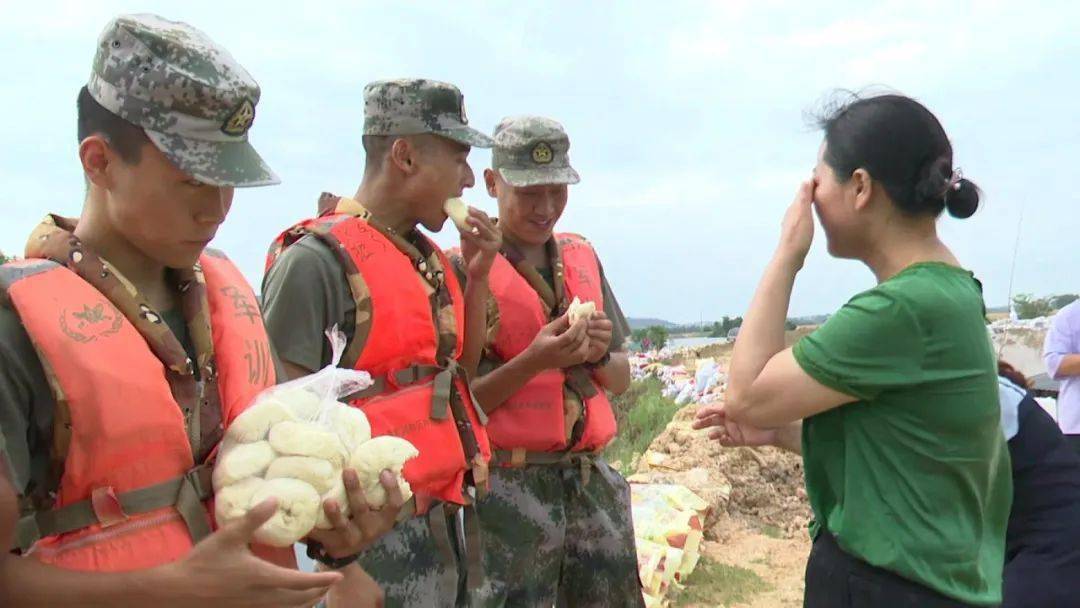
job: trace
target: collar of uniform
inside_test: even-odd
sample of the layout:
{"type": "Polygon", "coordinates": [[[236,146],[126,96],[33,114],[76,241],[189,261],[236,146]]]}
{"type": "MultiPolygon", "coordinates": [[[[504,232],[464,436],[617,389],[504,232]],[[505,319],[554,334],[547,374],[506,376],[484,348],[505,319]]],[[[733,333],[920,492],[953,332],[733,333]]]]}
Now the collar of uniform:
{"type": "Polygon", "coordinates": [[[427,256],[421,251],[417,244],[424,242],[414,227],[405,235],[401,235],[378,220],[359,202],[351,198],[324,193],[320,196],[319,205],[319,215],[336,214],[352,215],[365,221],[389,240],[398,249],[416,262],[431,257],[429,251],[427,256]]]}
{"type": "MultiPolygon", "coordinates": [[[[195,362],[190,361],[185,350],[165,323],[163,318],[122,274],[78,239],[74,234],[77,220],[49,214],[32,232],[26,247],[26,257],[49,259],[68,268],[90,284],[116,306],[144,337],[155,354],[167,367],[182,375],[193,375],[195,362]]],[[[204,279],[199,268],[169,272],[181,297],[182,307],[202,368],[212,359],[213,351],[204,279]]]]}

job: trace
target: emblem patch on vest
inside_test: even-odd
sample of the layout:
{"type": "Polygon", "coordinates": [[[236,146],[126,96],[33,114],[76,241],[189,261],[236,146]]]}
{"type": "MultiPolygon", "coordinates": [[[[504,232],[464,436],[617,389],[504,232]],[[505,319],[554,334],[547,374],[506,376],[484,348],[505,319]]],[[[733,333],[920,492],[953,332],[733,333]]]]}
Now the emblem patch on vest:
{"type": "Polygon", "coordinates": [[[123,317],[115,307],[105,302],[100,302],[94,305],[83,305],[81,310],[70,311],[64,308],[59,320],[60,327],[64,334],[73,340],[80,343],[87,343],[116,334],[122,326],[123,317]]]}
{"type": "Polygon", "coordinates": [[[233,136],[243,136],[251,126],[255,117],[255,107],[251,100],[245,98],[238,106],[222,125],[221,129],[225,134],[233,136]]]}

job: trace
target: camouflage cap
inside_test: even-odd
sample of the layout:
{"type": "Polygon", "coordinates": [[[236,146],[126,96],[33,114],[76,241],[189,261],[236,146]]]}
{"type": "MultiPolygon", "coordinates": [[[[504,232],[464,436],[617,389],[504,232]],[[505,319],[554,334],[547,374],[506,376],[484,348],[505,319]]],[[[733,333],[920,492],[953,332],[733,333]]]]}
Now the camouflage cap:
{"type": "Polygon", "coordinates": [[[107,110],[142,128],[150,139],[177,167],[202,182],[216,186],[258,186],[280,183],[278,178],[248,142],[248,135],[260,96],[259,85],[228,52],[192,26],[150,14],[121,15],[109,23],[100,36],[87,89],[91,96],[107,110]]]}
{"type": "Polygon", "coordinates": [[[562,125],[555,120],[538,116],[505,117],[495,128],[492,166],[511,186],[522,187],[545,184],[577,184],[580,180],[579,175],[570,165],[568,152],[570,145],[568,137],[562,125]]]}
{"type": "Polygon", "coordinates": [[[490,148],[493,142],[487,135],[469,126],[464,107],[463,96],[459,89],[452,84],[426,79],[397,79],[371,82],[364,89],[365,117],[363,134],[368,135],[408,135],[431,133],[474,147],[490,148]]]}

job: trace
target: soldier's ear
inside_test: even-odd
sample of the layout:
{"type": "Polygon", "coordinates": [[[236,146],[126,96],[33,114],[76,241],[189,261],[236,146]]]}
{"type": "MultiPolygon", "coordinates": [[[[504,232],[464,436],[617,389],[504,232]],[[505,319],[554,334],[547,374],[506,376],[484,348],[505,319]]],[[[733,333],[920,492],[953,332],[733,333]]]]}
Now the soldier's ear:
{"type": "Polygon", "coordinates": [[[94,134],[87,137],[80,142],[78,153],[87,182],[106,189],[111,188],[111,179],[108,172],[110,164],[119,160],[105,138],[99,134],[94,134]]]}
{"type": "Polygon", "coordinates": [[[485,184],[488,194],[493,198],[497,198],[496,181],[497,177],[492,169],[486,168],[483,174],[485,184]]]}
{"type": "Polygon", "coordinates": [[[416,172],[418,167],[417,157],[418,151],[417,147],[410,138],[402,137],[395,139],[390,148],[389,155],[392,164],[405,174],[410,175],[416,172]]]}

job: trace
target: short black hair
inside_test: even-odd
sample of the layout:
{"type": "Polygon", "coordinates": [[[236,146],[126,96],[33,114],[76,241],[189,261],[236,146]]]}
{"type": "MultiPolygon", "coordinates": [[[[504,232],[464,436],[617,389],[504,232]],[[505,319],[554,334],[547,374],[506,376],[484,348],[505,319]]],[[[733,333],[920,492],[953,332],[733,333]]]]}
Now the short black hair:
{"type": "Polygon", "coordinates": [[[376,135],[362,135],[362,143],[365,153],[365,174],[377,172],[382,166],[391,146],[396,138],[392,136],[376,135]]]}
{"type": "Polygon", "coordinates": [[[141,157],[141,147],[150,140],[142,129],[106,109],[91,96],[85,85],[80,91],[77,100],[77,133],[79,142],[94,134],[102,135],[123,161],[130,164],[138,163],[141,157]]]}
{"type": "Polygon", "coordinates": [[[824,158],[841,182],[846,182],[857,168],[865,169],[874,180],[881,183],[895,205],[910,215],[939,215],[946,208],[953,217],[966,218],[974,214],[979,204],[980,192],[974,183],[966,179],[953,180],[954,171],[952,146],[940,122],[926,107],[913,99],[899,94],[887,94],[863,97],[853,93],[845,93],[846,100],[836,103],[817,120],[825,135],[826,148],[824,158]]]}
{"type": "Polygon", "coordinates": [[[381,169],[395,142],[399,139],[407,139],[414,148],[422,153],[431,148],[440,136],[429,133],[421,133],[409,135],[362,135],[362,143],[365,153],[365,174],[373,174],[381,169]]]}

